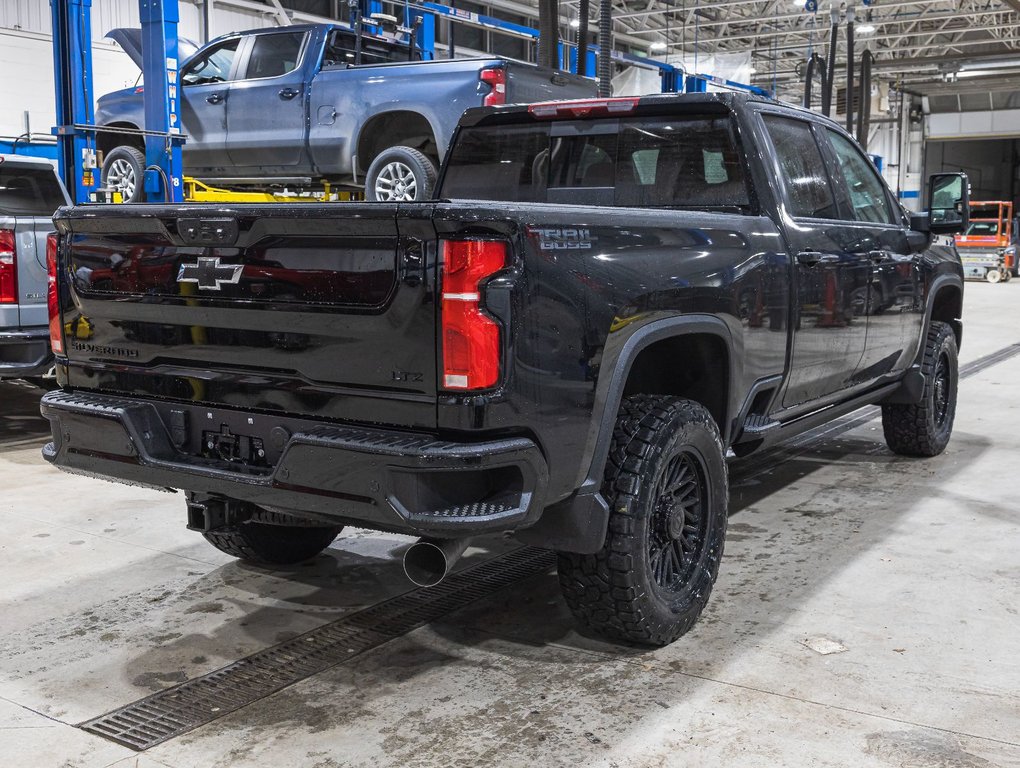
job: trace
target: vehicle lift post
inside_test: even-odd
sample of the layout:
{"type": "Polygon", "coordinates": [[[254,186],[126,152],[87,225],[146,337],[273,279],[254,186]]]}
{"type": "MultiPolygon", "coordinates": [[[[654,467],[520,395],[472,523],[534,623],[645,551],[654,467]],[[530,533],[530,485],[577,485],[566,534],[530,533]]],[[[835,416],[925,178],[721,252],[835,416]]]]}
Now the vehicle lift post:
{"type": "Polygon", "coordinates": [[[184,138],[181,134],[177,27],[179,19],[178,0],[139,0],[142,35],[143,74],[144,86],[145,148],[146,166],[143,185],[149,202],[183,203],[183,169],[181,148],[184,138]]]}
{"type": "Polygon", "coordinates": [[[57,136],[59,173],[76,204],[91,202],[98,184],[95,135],[81,127],[94,125],[92,94],[91,13],[92,0],[51,0],[51,16],[56,98],[56,125],[52,132],[57,136]]]}
{"type": "MultiPolygon", "coordinates": [[[[56,95],[56,126],[53,130],[58,138],[59,171],[76,204],[94,202],[99,182],[96,134],[93,103],[91,14],[92,0],[50,0],[56,95]]],[[[145,186],[148,200],[154,202],[183,202],[181,145],[185,138],[181,133],[179,111],[177,42],[178,0],[138,0],[142,25],[146,158],[145,186]]]]}

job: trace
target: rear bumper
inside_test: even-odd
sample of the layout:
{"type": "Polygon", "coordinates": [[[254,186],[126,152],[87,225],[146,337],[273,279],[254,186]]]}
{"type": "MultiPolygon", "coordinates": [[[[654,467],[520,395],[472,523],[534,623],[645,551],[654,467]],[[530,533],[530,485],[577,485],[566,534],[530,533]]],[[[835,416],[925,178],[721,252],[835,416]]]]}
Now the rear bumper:
{"type": "Polygon", "coordinates": [[[0,378],[18,378],[45,375],[53,365],[53,358],[50,346],[48,328],[13,331],[0,331],[0,378]]]}
{"type": "Polygon", "coordinates": [[[85,393],[50,392],[41,400],[41,413],[50,421],[54,440],[43,448],[43,457],[63,470],[152,487],[185,490],[196,494],[240,500],[313,518],[420,535],[455,536],[514,530],[532,525],[542,513],[549,471],[536,443],[526,438],[510,438],[474,443],[449,442],[426,434],[310,422],[229,411],[85,393]],[[199,456],[194,439],[209,435],[203,426],[222,431],[223,424],[232,425],[235,435],[248,425],[250,436],[264,440],[268,459],[264,466],[256,467],[199,456]]]}

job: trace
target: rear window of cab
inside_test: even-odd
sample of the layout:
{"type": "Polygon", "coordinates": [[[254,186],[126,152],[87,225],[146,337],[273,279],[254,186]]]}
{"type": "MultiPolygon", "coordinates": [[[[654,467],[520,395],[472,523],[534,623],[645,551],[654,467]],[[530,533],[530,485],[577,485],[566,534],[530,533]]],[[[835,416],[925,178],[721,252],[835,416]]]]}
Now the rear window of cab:
{"type": "Polygon", "coordinates": [[[686,115],[682,116],[590,121],[558,121],[463,127],[449,156],[440,196],[444,198],[521,202],[567,203],[637,207],[747,210],[750,205],[745,169],[738,149],[731,116],[686,115]]]}

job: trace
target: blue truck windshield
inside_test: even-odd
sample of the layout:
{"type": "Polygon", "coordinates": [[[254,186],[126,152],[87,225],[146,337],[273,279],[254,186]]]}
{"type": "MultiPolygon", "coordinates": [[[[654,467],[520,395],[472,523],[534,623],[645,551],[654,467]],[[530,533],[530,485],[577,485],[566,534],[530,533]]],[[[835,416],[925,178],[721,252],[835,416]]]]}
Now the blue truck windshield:
{"type": "Polygon", "coordinates": [[[747,209],[750,203],[743,164],[738,151],[730,118],[713,116],[683,116],[666,118],[639,118],[611,121],[524,123],[461,128],[448,161],[440,198],[614,205],[624,207],[728,208],[747,209]]]}

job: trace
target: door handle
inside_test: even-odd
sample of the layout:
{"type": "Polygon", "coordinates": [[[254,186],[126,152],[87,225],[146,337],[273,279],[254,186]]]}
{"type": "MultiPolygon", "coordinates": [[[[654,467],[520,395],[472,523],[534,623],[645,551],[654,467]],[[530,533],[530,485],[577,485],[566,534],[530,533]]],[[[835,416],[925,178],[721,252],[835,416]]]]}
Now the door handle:
{"type": "Polygon", "coordinates": [[[220,92],[216,92],[211,94],[206,97],[206,101],[211,104],[217,104],[222,103],[225,99],[224,95],[220,92]]]}
{"type": "Polygon", "coordinates": [[[885,251],[879,250],[873,250],[868,252],[868,258],[873,262],[880,262],[885,261],[889,254],[885,251]]]}
{"type": "Polygon", "coordinates": [[[833,254],[824,254],[820,252],[807,250],[809,251],[802,251],[797,253],[796,258],[799,264],[809,267],[814,266],[819,263],[831,263],[838,262],[839,258],[833,254]]]}
{"type": "Polygon", "coordinates": [[[280,90],[278,93],[281,99],[288,100],[292,99],[301,93],[299,90],[288,87],[280,90]]]}

